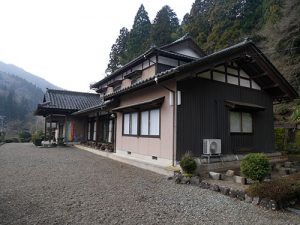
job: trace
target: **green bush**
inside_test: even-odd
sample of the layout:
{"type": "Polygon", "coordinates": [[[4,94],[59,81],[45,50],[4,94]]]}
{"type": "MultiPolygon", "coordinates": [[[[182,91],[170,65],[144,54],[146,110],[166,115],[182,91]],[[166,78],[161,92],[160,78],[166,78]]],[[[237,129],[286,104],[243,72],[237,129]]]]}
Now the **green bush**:
{"type": "Polygon", "coordinates": [[[241,165],[241,173],[246,177],[259,182],[263,181],[266,176],[270,173],[270,168],[271,170],[270,164],[266,156],[262,153],[250,153],[242,160],[241,165]]]}
{"type": "Polygon", "coordinates": [[[30,142],[31,138],[31,134],[27,131],[21,131],[23,132],[19,133],[19,135],[18,135],[21,142],[30,142]]]}
{"type": "Polygon", "coordinates": [[[194,173],[197,167],[196,161],[194,160],[193,156],[189,153],[188,153],[184,155],[180,161],[180,165],[182,169],[185,174],[190,175],[194,173]]]}
{"type": "Polygon", "coordinates": [[[274,129],[275,137],[275,147],[277,151],[283,151],[284,149],[284,145],[285,133],[285,129],[283,128],[276,128],[274,129]]]}
{"type": "Polygon", "coordinates": [[[286,177],[267,182],[257,183],[252,184],[246,191],[247,194],[252,197],[256,197],[258,196],[262,198],[266,198],[274,200],[278,202],[283,203],[296,198],[300,198],[300,174],[296,174],[286,177]]]}
{"type": "Polygon", "coordinates": [[[41,146],[41,143],[44,138],[44,136],[43,131],[39,130],[39,131],[34,132],[31,137],[31,139],[34,145],[35,144],[37,146],[41,146]]]}

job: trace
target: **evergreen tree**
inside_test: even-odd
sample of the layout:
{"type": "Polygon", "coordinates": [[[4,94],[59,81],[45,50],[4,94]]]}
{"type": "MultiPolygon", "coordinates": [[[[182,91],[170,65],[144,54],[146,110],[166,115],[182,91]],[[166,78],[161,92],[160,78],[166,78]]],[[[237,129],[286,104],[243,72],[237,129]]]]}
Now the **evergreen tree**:
{"type": "Polygon", "coordinates": [[[167,5],[166,5],[158,12],[154,20],[151,32],[151,42],[157,46],[161,46],[165,44],[170,43],[175,40],[178,37],[177,32],[179,28],[179,21],[175,12],[167,5]]]}
{"type": "Polygon", "coordinates": [[[126,56],[125,61],[129,61],[146,51],[149,47],[149,40],[151,28],[151,23],[149,19],[148,14],[143,5],[141,5],[135,17],[133,26],[131,30],[130,30],[128,43],[126,56]]]}
{"type": "Polygon", "coordinates": [[[126,57],[127,45],[129,34],[128,29],[124,27],[120,30],[120,33],[117,39],[116,40],[115,44],[113,44],[111,50],[109,58],[110,56],[110,58],[108,66],[105,72],[108,74],[110,74],[117,70],[118,69],[123,65],[126,63],[126,57]]]}

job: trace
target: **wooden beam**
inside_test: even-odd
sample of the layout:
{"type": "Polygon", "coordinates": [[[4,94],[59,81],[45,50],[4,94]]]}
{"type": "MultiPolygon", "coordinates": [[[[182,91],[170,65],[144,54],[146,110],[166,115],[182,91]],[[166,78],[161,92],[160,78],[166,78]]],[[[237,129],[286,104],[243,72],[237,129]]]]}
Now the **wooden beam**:
{"type": "Polygon", "coordinates": [[[279,87],[279,85],[277,84],[272,84],[274,85],[270,85],[262,88],[263,90],[275,88],[279,87]]]}
{"type": "Polygon", "coordinates": [[[252,76],[251,75],[251,79],[255,79],[263,77],[268,75],[267,74],[266,72],[263,73],[258,75],[252,76]]]}

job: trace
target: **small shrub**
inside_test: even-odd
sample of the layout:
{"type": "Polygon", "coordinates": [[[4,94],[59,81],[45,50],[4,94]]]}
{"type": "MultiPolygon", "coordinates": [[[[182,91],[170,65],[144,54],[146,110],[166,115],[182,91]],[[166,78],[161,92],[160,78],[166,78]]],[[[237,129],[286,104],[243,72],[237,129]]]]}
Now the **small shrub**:
{"type": "Polygon", "coordinates": [[[242,160],[241,165],[241,173],[246,177],[259,182],[263,181],[266,176],[270,173],[270,164],[267,158],[264,154],[260,153],[250,153],[242,160]]]}
{"type": "Polygon", "coordinates": [[[285,129],[283,128],[276,128],[274,129],[275,139],[275,147],[277,151],[283,151],[284,149],[285,132],[285,129]]]}
{"type": "Polygon", "coordinates": [[[30,142],[31,138],[31,134],[27,131],[23,131],[17,136],[19,136],[20,142],[23,142],[21,143],[26,142],[30,142]]]}
{"type": "Polygon", "coordinates": [[[196,162],[191,154],[188,153],[184,155],[180,161],[180,165],[182,169],[185,174],[190,175],[194,173],[197,167],[197,166],[196,162]]]}
{"type": "Polygon", "coordinates": [[[292,200],[298,197],[299,199],[300,195],[300,174],[294,175],[296,176],[291,175],[291,176],[278,179],[269,182],[255,183],[250,186],[246,191],[247,194],[252,197],[256,197],[258,196],[262,198],[266,198],[274,200],[280,203],[284,203],[290,200],[292,200]]]}
{"type": "Polygon", "coordinates": [[[43,131],[39,130],[41,131],[37,131],[32,134],[31,139],[34,145],[35,144],[37,146],[41,146],[41,143],[44,138],[44,136],[43,131]]]}

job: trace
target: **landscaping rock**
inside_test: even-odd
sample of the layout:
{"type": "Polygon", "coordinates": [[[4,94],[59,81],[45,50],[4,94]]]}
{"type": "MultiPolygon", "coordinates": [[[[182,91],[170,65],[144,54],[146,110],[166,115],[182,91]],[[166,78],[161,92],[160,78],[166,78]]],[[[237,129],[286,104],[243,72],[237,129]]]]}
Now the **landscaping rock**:
{"type": "Polygon", "coordinates": [[[167,178],[167,180],[171,180],[175,177],[173,176],[167,176],[166,180],[167,178]]]}
{"type": "Polygon", "coordinates": [[[270,209],[274,210],[274,211],[279,209],[277,202],[274,200],[270,200],[269,205],[270,203],[270,209]]]}
{"type": "Polygon", "coordinates": [[[232,177],[234,178],[234,182],[239,183],[245,185],[246,183],[246,178],[245,177],[237,176],[232,177]]]}
{"type": "Polygon", "coordinates": [[[238,190],[236,191],[237,197],[238,199],[242,201],[246,200],[245,199],[245,193],[242,191],[238,190]]]}
{"type": "Polygon", "coordinates": [[[210,190],[218,192],[220,191],[219,186],[216,184],[214,184],[210,186],[210,190]]]}
{"type": "Polygon", "coordinates": [[[227,170],[226,175],[226,176],[233,177],[235,174],[236,173],[232,170],[227,170]]]}
{"type": "Polygon", "coordinates": [[[290,172],[289,168],[285,168],[284,167],[280,168],[278,172],[279,172],[280,175],[286,175],[290,174],[290,172]]]}
{"type": "Polygon", "coordinates": [[[246,184],[251,184],[255,183],[252,179],[248,178],[246,178],[246,184]]]}
{"type": "Polygon", "coordinates": [[[221,178],[221,174],[219,173],[213,172],[209,172],[209,177],[213,179],[214,180],[220,180],[221,178]]]}
{"type": "Polygon", "coordinates": [[[289,168],[291,168],[293,166],[293,162],[288,161],[284,163],[284,167],[289,168]]]}
{"type": "Polygon", "coordinates": [[[204,181],[200,182],[199,186],[204,189],[209,189],[210,188],[210,184],[207,182],[202,182],[204,181]]]}
{"type": "Polygon", "coordinates": [[[282,164],[278,163],[275,164],[275,168],[278,172],[280,169],[281,167],[282,169],[282,164]]]}
{"type": "Polygon", "coordinates": [[[237,196],[237,191],[231,188],[230,188],[229,192],[229,196],[233,198],[236,198],[237,196]]]}
{"type": "Polygon", "coordinates": [[[253,199],[254,198],[246,194],[245,195],[245,202],[250,203],[252,203],[253,199]]]}
{"type": "Polygon", "coordinates": [[[220,192],[225,195],[229,195],[230,188],[223,186],[219,186],[220,192]]]}
{"type": "Polygon", "coordinates": [[[266,209],[271,209],[270,200],[266,198],[265,198],[261,199],[261,200],[259,204],[260,206],[266,209]]]}
{"type": "Polygon", "coordinates": [[[196,176],[192,176],[194,177],[191,177],[190,182],[192,185],[199,185],[200,183],[200,177],[196,176]]]}
{"type": "Polygon", "coordinates": [[[191,179],[192,178],[185,176],[184,175],[181,181],[182,184],[190,184],[191,182],[190,183],[191,179]]]}
{"type": "Polygon", "coordinates": [[[290,170],[290,174],[297,173],[297,169],[295,168],[291,168],[290,170]]]}
{"type": "Polygon", "coordinates": [[[259,204],[261,200],[260,197],[254,197],[252,203],[252,204],[256,205],[260,205],[259,204]]]}
{"type": "Polygon", "coordinates": [[[183,175],[180,173],[176,173],[175,175],[175,179],[174,180],[176,184],[180,184],[183,178],[183,175]]]}

